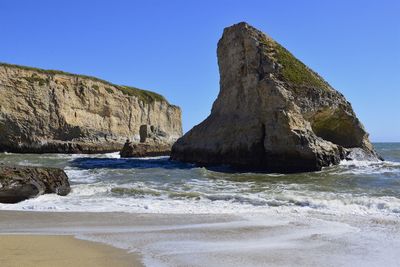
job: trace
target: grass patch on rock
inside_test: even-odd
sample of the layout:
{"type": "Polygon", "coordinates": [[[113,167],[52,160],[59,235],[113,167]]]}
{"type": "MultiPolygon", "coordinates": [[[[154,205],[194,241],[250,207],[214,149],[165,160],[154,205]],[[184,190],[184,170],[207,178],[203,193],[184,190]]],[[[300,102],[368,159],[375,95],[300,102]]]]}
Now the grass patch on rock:
{"type": "Polygon", "coordinates": [[[128,86],[117,86],[117,87],[123,94],[131,96],[135,96],[139,98],[141,100],[145,102],[162,101],[166,101],[166,100],[163,96],[153,92],[137,88],[128,86]]]}
{"type": "MultiPolygon", "coordinates": [[[[114,89],[119,90],[125,95],[137,97],[138,99],[147,103],[156,101],[163,102],[168,102],[163,96],[154,92],[133,87],[129,86],[122,86],[114,84],[105,80],[90,76],[78,74],[75,74],[57,70],[49,70],[31,67],[11,64],[5,63],[0,62],[0,66],[16,68],[24,70],[34,71],[38,73],[52,76],[57,75],[63,75],[85,79],[101,83],[109,86],[105,88],[108,93],[115,93],[114,89]]],[[[41,86],[49,82],[49,79],[41,79],[38,75],[34,73],[31,77],[24,77],[28,82],[33,83],[37,82],[41,86]]],[[[96,85],[91,87],[95,88],[94,87],[98,85],[96,85]]]]}
{"type": "Polygon", "coordinates": [[[38,83],[39,85],[40,86],[44,86],[44,85],[49,83],[49,79],[48,78],[46,79],[39,77],[37,74],[33,73],[32,75],[27,77],[22,77],[27,81],[29,81],[27,82],[31,84],[38,83]]]}
{"type": "Polygon", "coordinates": [[[329,84],[322,78],[294,56],[285,48],[278,43],[270,39],[264,38],[261,43],[265,44],[268,48],[268,52],[272,53],[277,63],[281,65],[279,72],[283,80],[288,83],[297,86],[318,87],[316,88],[328,89],[330,88],[329,84]]]}

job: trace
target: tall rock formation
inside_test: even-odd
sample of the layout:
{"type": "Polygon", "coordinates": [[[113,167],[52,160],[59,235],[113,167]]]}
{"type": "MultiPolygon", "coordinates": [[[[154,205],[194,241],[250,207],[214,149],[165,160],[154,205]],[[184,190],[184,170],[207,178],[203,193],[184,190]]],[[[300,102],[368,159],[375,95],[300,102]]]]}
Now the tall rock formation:
{"type": "Polygon", "coordinates": [[[61,72],[6,64],[0,64],[0,151],[21,152],[43,152],[88,153],[118,151],[122,148],[127,138],[134,142],[139,142],[140,136],[139,130],[142,125],[148,125],[162,130],[163,135],[159,139],[164,144],[171,145],[182,135],[181,118],[181,112],[179,107],[169,104],[165,98],[155,93],[126,86],[120,86],[92,77],[61,72]]]}
{"type": "Polygon", "coordinates": [[[377,159],[367,133],[343,95],[332,88],[327,82],[297,59],[283,47],[266,35],[249,25],[242,22],[225,29],[217,50],[220,75],[220,92],[208,118],[188,132],[173,145],[171,159],[203,165],[226,164],[242,169],[275,172],[288,172],[315,171],[332,164],[338,164],[341,159],[361,154],[366,158],[377,159]]]}

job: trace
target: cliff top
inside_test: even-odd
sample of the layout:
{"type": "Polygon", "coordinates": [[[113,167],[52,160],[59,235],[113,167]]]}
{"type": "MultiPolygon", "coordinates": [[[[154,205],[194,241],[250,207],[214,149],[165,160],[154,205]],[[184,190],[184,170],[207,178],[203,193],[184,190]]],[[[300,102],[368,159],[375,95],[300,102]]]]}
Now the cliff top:
{"type": "MultiPolygon", "coordinates": [[[[49,70],[32,67],[12,64],[0,62],[0,66],[11,68],[16,68],[24,70],[34,71],[42,74],[54,76],[55,75],[63,75],[75,77],[84,79],[88,79],[96,82],[100,82],[107,85],[111,86],[121,91],[124,95],[135,96],[141,100],[145,102],[152,102],[157,101],[161,102],[163,101],[168,103],[168,101],[161,95],[151,91],[145,90],[130,86],[117,85],[102,79],[96,77],[79,74],[75,74],[58,70],[49,70]]],[[[112,88],[111,90],[108,92],[112,92],[112,88]]]]}
{"type": "Polygon", "coordinates": [[[275,62],[278,63],[278,78],[290,85],[302,87],[304,86],[311,87],[315,87],[328,90],[332,88],[322,77],[312,70],[281,45],[270,37],[245,22],[240,22],[224,29],[224,33],[231,31],[241,31],[245,33],[250,37],[255,38],[260,43],[260,47],[266,55],[274,59],[275,62]]]}

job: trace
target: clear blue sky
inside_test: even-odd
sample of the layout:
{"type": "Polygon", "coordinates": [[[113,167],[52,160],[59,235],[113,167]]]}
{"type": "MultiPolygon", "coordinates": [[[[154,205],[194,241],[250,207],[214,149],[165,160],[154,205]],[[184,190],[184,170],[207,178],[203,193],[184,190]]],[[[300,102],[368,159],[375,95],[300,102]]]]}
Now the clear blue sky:
{"type": "Polygon", "coordinates": [[[332,85],[346,96],[371,135],[372,141],[400,141],[400,1],[302,0],[294,1],[237,1],[231,0],[215,1],[150,1],[110,1],[0,0],[0,61],[65,71],[96,76],[118,84],[131,85],[161,93],[172,103],[180,106],[183,111],[183,124],[185,132],[209,115],[211,106],[219,91],[219,77],[216,54],[216,46],[224,27],[244,20],[267,33],[287,48],[296,56],[320,74],[332,85]]]}

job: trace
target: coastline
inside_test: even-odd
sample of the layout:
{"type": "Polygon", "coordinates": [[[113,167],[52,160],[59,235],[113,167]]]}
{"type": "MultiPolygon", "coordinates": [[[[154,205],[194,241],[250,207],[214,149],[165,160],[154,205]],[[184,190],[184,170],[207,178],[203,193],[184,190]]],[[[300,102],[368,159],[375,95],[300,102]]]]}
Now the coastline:
{"type": "MultiPolygon", "coordinates": [[[[244,173],[222,173],[169,161],[163,158],[123,159],[114,154],[82,156],[58,154],[0,154],[2,161],[23,165],[63,168],[69,176],[73,190],[68,196],[44,195],[15,204],[0,204],[0,243],[5,235],[19,235],[27,238],[55,236],[63,240],[67,236],[76,242],[82,240],[98,252],[99,246],[117,250],[117,255],[139,256],[143,266],[294,266],[383,266],[387,267],[398,266],[400,245],[399,158],[400,147],[386,144],[376,145],[388,161],[380,163],[358,162],[345,162],[338,166],[326,168],[322,172],[287,175],[244,173]]],[[[120,258],[115,254],[102,250],[102,257],[120,258]]],[[[25,260],[36,253],[29,252],[18,255],[25,260]]]]}
{"type": "MultiPolygon", "coordinates": [[[[400,221],[398,217],[376,217],[355,215],[339,216],[309,212],[301,213],[253,213],[236,215],[230,214],[165,214],[106,212],[102,213],[88,212],[48,212],[26,211],[0,211],[0,234],[15,234],[32,237],[46,235],[62,235],[73,236],[78,239],[97,242],[91,244],[98,249],[97,245],[103,243],[123,250],[109,254],[113,260],[118,260],[120,256],[128,251],[134,257],[140,254],[143,266],[289,266],[295,264],[301,266],[378,266],[383,264],[388,267],[398,264],[398,251],[400,247],[400,221]]],[[[105,256],[109,252],[101,254],[105,256]]]]}
{"type": "Polygon", "coordinates": [[[2,252],[0,258],[0,265],[4,267],[21,266],[31,267],[38,266],[47,267],[54,266],[64,267],[69,266],[102,267],[110,266],[121,267],[139,267],[143,266],[138,255],[121,250],[104,244],[86,241],[77,239],[69,235],[54,235],[0,234],[0,249],[2,252]]]}

